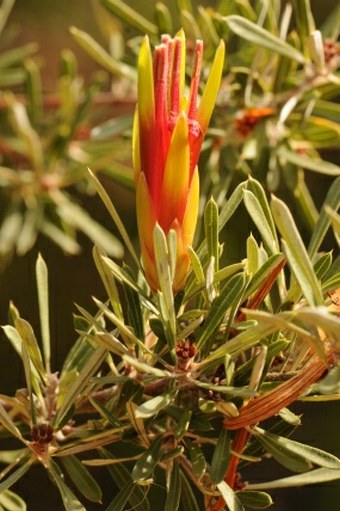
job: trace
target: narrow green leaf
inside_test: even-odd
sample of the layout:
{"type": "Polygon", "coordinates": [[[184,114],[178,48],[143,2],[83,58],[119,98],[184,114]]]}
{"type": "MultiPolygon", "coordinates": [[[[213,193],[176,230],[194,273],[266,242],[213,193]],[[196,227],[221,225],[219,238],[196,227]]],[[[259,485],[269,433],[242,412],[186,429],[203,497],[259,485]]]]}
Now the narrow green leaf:
{"type": "MultiPolygon", "coordinates": [[[[139,294],[129,286],[127,284],[123,284],[126,299],[127,311],[127,317],[136,334],[139,339],[144,339],[145,337],[144,321],[140,298],[139,294]]],[[[133,279],[133,275],[129,267],[124,267],[126,273],[133,279]]]]}
{"type": "Polygon", "coordinates": [[[264,47],[274,52],[289,58],[302,64],[305,62],[304,56],[295,48],[287,43],[283,40],[247,19],[237,15],[231,15],[224,18],[230,29],[235,33],[253,44],[264,47]]]}
{"type": "Polygon", "coordinates": [[[32,383],[31,364],[29,356],[26,347],[24,343],[23,342],[21,346],[22,350],[22,358],[24,369],[27,388],[29,399],[31,410],[31,415],[32,423],[36,425],[36,418],[34,398],[32,390],[32,383]]]}
{"type": "Polygon", "coordinates": [[[108,296],[111,302],[113,310],[119,319],[123,319],[123,315],[122,308],[118,291],[115,280],[104,259],[107,255],[103,249],[98,246],[94,246],[93,251],[93,256],[96,266],[101,278],[108,296]]]}
{"type": "Polygon", "coordinates": [[[146,419],[151,417],[155,415],[167,406],[172,401],[174,397],[174,393],[167,393],[169,394],[164,394],[153,398],[140,405],[136,409],[135,414],[136,418],[146,419]]]}
{"type": "Polygon", "coordinates": [[[102,493],[100,487],[92,476],[83,464],[74,456],[67,456],[60,458],[66,470],[72,481],[77,488],[86,498],[92,502],[101,502],[102,497],[102,493]]]}
{"type": "Polygon", "coordinates": [[[57,412],[54,422],[55,427],[57,427],[69,410],[75,403],[77,399],[88,383],[90,379],[99,367],[103,361],[105,357],[107,352],[104,348],[98,347],[92,354],[88,359],[80,372],[78,376],[69,388],[68,391],[63,400],[60,404],[60,407],[57,412]]]}
{"type": "Polygon", "coordinates": [[[215,361],[223,360],[226,354],[229,354],[234,356],[256,345],[259,341],[280,329],[280,325],[276,324],[259,324],[242,332],[232,339],[209,354],[199,365],[200,369],[215,361]]]}
{"type": "Polygon", "coordinates": [[[217,442],[213,455],[211,465],[211,478],[213,483],[216,484],[220,483],[225,477],[229,461],[230,453],[230,435],[228,431],[224,429],[222,429],[217,442]]]}
{"type": "Polygon", "coordinates": [[[158,30],[156,26],[138,12],[121,0],[101,0],[101,4],[109,10],[109,11],[123,20],[131,26],[136,28],[144,34],[145,33],[152,35],[158,35],[158,30]]]}
{"type": "Polygon", "coordinates": [[[63,501],[64,506],[66,511],[86,511],[85,507],[81,503],[76,497],[70,489],[64,482],[64,477],[58,465],[51,459],[49,463],[48,471],[59,490],[63,501]]]}
{"type": "Polygon", "coordinates": [[[33,330],[30,324],[25,320],[19,317],[15,321],[15,326],[22,340],[25,345],[29,355],[35,367],[43,381],[47,380],[46,379],[46,371],[44,367],[40,349],[33,330]]]}
{"type": "Polygon", "coordinates": [[[306,299],[312,305],[323,304],[323,297],[320,284],[314,272],[313,267],[289,209],[282,201],[273,196],[271,205],[275,221],[283,238],[282,244],[291,268],[297,280],[306,299]]]}
{"type": "Polygon", "coordinates": [[[279,253],[271,255],[268,260],[261,266],[250,281],[246,289],[245,294],[245,298],[250,296],[261,287],[272,273],[275,268],[284,260],[284,256],[279,253]]]}
{"type": "Polygon", "coordinates": [[[218,207],[212,196],[205,207],[204,215],[205,237],[207,244],[208,255],[210,259],[213,257],[215,262],[215,270],[219,269],[218,268],[219,249],[218,234],[219,229],[218,222],[218,207]]]}
{"type": "Polygon", "coordinates": [[[38,297],[39,309],[40,325],[41,329],[42,343],[44,358],[47,370],[49,371],[50,367],[50,338],[49,315],[49,308],[48,285],[48,271],[47,266],[44,260],[39,253],[36,263],[36,274],[38,297]]]}
{"type": "Polygon", "coordinates": [[[247,181],[244,181],[237,186],[228,200],[227,200],[220,213],[219,220],[219,230],[221,231],[226,224],[234,213],[239,205],[240,205],[243,199],[243,191],[247,186],[247,181]]]}
{"type": "Polygon", "coordinates": [[[229,511],[245,511],[243,506],[241,502],[236,494],[225,481],[223,481],[219,483],[218,482],[217,486],[224,500],[228,507],[229,511]]]}
{"type": "Polygon", "coordinates": [[[181,481],[179,465],[178,460],[174,460],[170,477],[169,485],[168,489],[167,496],[164,508],[164,511],[178,511],[180,501],[181,491],[181,481]]]}
{"type": "Polygon", "coordinates": [[[252,491],[245,490],[235,493],[243,505],[255,509],[265,509],[271,506],[273,503],[272,499],[270,495],[266,493],[258,491],[252,491]]]}
{"type": "Polygon", "coordinates": [[[244,202],[250,216],[253,221],[261,234],[263,240],[266,247],[270,254],[272,254],[278,251],[278,248],[274,238],[273,233],[268,222],[259,202],[253,193],[247,190],[244,190],[244,202]]]}
{"type": "Polygon", "coordinates": [[[213,302],[206,318],[204,326],[198,334],[196,340],[196,344],[199,349],[204,347],[204,352],[209,352],[217,330],[221,324],[228,309],[230,307],[239,299],[243,292],[245,284],[245,276],[242,274],[238,274],[231,278],[224,287],[218,297],[213,302]]]}
{"type": "Polygon", "coordinates": [[[133,481],[137,482],[149,479],[152,475],[155,468],[160,459],[162,441],[163,441],[162,437],[155,439],[148,449],[146,449],[133,468],[131,475],[133,480],[133,481]]]}

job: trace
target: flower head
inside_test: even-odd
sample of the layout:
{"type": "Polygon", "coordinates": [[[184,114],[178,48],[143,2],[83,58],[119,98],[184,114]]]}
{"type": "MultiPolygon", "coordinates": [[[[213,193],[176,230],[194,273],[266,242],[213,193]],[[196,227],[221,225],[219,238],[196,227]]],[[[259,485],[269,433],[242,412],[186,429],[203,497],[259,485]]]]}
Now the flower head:
{"type": "Polygon", "coordinates": [[[153,244],[153,231],[157,222],[166,234],[172,229],[177,233],[177,256],[173,287],[176,292],[184,286],[190,264],[188,249],[192,242],[197,220],[199,196],[199,180],[197,164],[202,144],[212,112],[220,82],[224,58],[224,45],[222,41],[218,47],[208,80],[198,106],[198,92],[203,53],[203,41],[196,41],[190,90],[187,98],[185,94],[185,41],[184,32],[180,31],[174,39],[164,34],[152,57],[148,37],[144,39],[139,55],[138,68],[138,102],[134,125],[133,155],[135,174],[137,217],[143,264],[146,276],[151,288],[155,290],[159,288],[153,244]]]}

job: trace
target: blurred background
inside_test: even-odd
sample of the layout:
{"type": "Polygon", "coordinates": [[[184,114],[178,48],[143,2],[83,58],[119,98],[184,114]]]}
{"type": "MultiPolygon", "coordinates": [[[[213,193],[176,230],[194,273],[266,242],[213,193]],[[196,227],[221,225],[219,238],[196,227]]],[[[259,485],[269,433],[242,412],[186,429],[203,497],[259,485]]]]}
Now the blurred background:
{"type": "MultiPolygon", "coordinates": [[[[7,323],[7,312],[10,301],[14,302],[23,317],[28,320],[38,332],[39,324],[35,280],[35,264],[38,252],[42,253],[50,272],[51,327],[53,350],[53,369],[57,371],[76,338],[73,326],[73,315],[76,311],[75,302],[90,310],[95,310],[91,297],[105,298],[105,293],[92,260],[92,242],[80,233],[79,240],[82,250],[79,255],[69,256],[45,238],[39,237],[33,249],[22,257],[15,256],[5,270],[0,275],[0,324],[7,323]]],[[[70,35],[69,27],[73,25],[89,33],[103,45],[107,44],[105,32],[99,25],[98,18],[105,15],[98,9],[93,9],[96,1],[86,0],[17,0],[7,24],[16,31],[15,45],[34,41],[38,43],[37,57],[41,68],[44,91],[53,91],[57,80],[61,53],[64,48],[70,48],[77,57],[79,73],[86,83],[100,67],[83,51],[70,35]]],[[[304,414],[303,425],[296,433],[295,438],[340,455],[340,444],[338,432],[340,428],[340,412],[339,403],[332,404],[306,405],[299,404],[295,406],[295,412],[304,414]]],[[[311,511],[335,511],[339,510],[340,494],[339,481],[332,484],[273,492],[275,503],[271,509],[278,511],[300,511],[304,509],[311,511]]],[[[38,469],[29,473],[14,488],[26,500],[29,511],[34,511],[48,507],[49,511],[57,511],[63,509],[57,492],[47,480],[47,475],[38,469]]],[[[0,393],[12,394],[24,381],[21,362],[0,331],[0,393]]],[[[127,225],[132,237],[136,239],[136,232],[133,203],[133,192],[107,179],[104,183],[113,201],[127,225]]],[[[109,230],[113,229],[109,216],[98,197],[93,195],[86,199],[86,209],[95,219],[109,230]]],[[[244,247],[244,239],[238,237],[237,226],[248,221],[239,214],[232,222],[229,244],[234,246],[235,252],[232,258],[238,259],[244,247]]],[[[318,25],[337,4],[339,0],[311,0],[312,7],[318,25]]],[[[155,2],[151,0],[129,0],[129,4],[144,14],[151,11],[155,2]]],[[[277,465],[268,463],[267,473],[251,474],[252,480],[257,479],[261,480],[279,475],[277,465]]],[[[314,188],[327,190],[328,180],[313,174],[314,188]]],[[[122,114],[121,105],[116,108],[112,105],[106,114],[111,118],[122,114]]],[[[133,112],[133,101],[124,110],[133,112]]],[[[338,159],[338,153],[334,152],[333,159],[338,159]]],[[[94,505],[89,510],[100,509],[94,505]]],[[[206,5],[212,2],[199,2],[206,5]]]]}

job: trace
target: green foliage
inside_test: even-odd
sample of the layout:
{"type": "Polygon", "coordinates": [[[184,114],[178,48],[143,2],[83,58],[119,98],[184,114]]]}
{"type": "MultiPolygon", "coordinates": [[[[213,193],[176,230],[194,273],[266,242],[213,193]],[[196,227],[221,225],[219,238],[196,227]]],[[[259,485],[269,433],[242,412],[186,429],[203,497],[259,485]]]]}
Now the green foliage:
{"type": "MultiPolygon", "coordinates": [[[[16,440],[13,451],[1,451],[0,509],[24,511],[25,503],[9,489],[35,464],[40,464],[57,487],[66,511],[85,510],[88,502],[106,503],[95,468],[105,467],[116,487],[107,500],[107,510],[152,510],[151,485],[165,488],[164,511],[218,508],[240,511],[246,508],[264,509],[271,505],[271,497],[261,490],[330,481],[340,478],[338,457],[284,436],[301,420],[287,408],[297,399],[320,401],[339,399],[339,358],[340,318],[334,290],[340,286],[339,261],[327,238],[339,245],[339,166],[323,159],[323,149],[339,147],[338,60],[330,50],[338,47],[335,14],[318,32],[308,2],[222,2],[206,7],[178,0],[175,15],[166,2],[158,2],[152,20],[118,0],[101,0],[100,5],[134,29],[119,58],[83,31],[72,26],[72,36],[121,86],[135,90],[135,56],[144,32],[156,43],[160,32],[185,27],[188,39],[203,37],[205,46],[204,75],[221,37],[229,44],[229,54],[219,98],[201,160],[201,219],[196,246],[190,249],[191,270],[184,290],[175,295],[172,288],[178,242],[175,230],[166,235],[157,223],[153,235],[160,291],[154,292],[148,286],[132,237],[97,174],[101,173],[131,189],[133,179],[125,148],[130,145],[132,113],[114,120],[96,108],[110,101],[105,82],[97,75],[84,87],[73,55],[67,50],[62,54],[56,96],[43,93],[34,44],[0,54],[2,123],[0,192],[4,209],[0,227],[0,267],[4,266],[14,252],[22,255],[32,248],[40,232],[50,238],[68,254],[80,251],[75,232],[80,230],[95,242],[93,259],[107,295],[104,301],[94,298],[94,313],[79,307],[74,326],[79,337],[59,369],[51,358],[49,280],[47,265],[39,254],[36,269],[40,333],[11,305],[9,324],[2,327],[5,335],[21,359],[27,387],[13,396],[0,395],[0,433],[3,438],[16,440]],[[257,484],[235,484],[236,472],[246,463],[260,463],[269,456],[297,475],[257,484]],[[248,218],[254,232],[246,234],[243,260],[235,263],[226,232],[235,213],[248,218]],[[97,223],[75,198],[96,191],[110,215],[121,241],[97,223]],[[307,185],[311,173],[327,176],[330,187],[317,208],[307,185]],[[130,262],[122,265],[110,258],[121,258],[126,248],[130,262]],[[25,100],[8,88],[20,84],[25,100]],[[250,403],[254,415],[249,422],[245,411],[250,403]],[[300,215],[291,214],[294,204],[300,215]],[[241,426],[233,432],[235,419],[241,426]],[[335,368],[322,378],[333,364],[335,368]]],[[[3,1],[0,10],[0,37],[12,5],[12,1],[3,1]]]]}

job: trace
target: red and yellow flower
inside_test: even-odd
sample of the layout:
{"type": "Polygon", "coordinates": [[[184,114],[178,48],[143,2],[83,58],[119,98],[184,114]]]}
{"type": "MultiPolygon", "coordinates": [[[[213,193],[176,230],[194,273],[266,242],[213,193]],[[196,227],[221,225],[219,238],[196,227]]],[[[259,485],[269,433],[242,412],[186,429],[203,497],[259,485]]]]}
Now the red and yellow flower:
{"type": "Polygon", "coordinates": [[[177,255],[173,286],[174,292],[183,289],[189,271],[190,263],[188,248],[192,243],[198,215],[199,191],[199,178],[197,164],[201,147],[213,109],[220,83],[224,59],[224,43],[220,43],[205,87],[198,106],[198,89],[202,63],[203,51],[202,41],[196,42],[191,84],[188,97],[185,96],[185,34],[181,30],[174,39],[164,35],[152,58],[148,37],[144,39],[139,55],[138,68],[138,102],[134,125],[133,155],[135,174],[137,218],[143,265],[148,283],[153,290],[159,289],[154,250],[153,235],[154,228],[157,222],[166,235],[173,229],[177,235],[177,255]]]}

